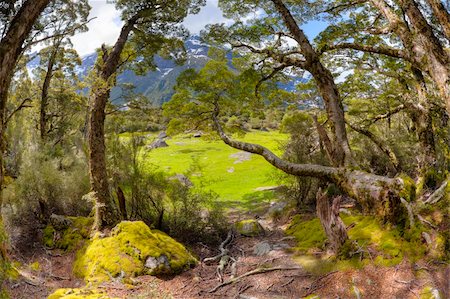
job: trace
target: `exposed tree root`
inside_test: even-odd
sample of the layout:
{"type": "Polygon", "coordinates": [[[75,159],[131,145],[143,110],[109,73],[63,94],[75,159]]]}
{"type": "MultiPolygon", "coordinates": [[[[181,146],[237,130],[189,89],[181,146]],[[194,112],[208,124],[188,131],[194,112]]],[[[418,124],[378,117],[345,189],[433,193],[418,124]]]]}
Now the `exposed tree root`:
{"type": "Polygon", "coordinates": [[[425,202],[427,204],[434,204],[441,200],[445,193],[445,190],[447,186],[448,182],[447,179],[436,191],[431,194],[425,202]]]}
{"type": "Polygon", "coordinates": [[[237,277],[233,278],[230,279],[218,285],[212,289],[208,291],[208,293],[212,293],[217,291],[219,289],[230,284],[232,284],[239,281],[243,278],[253,275],[270,272],[274,271],[293,270],[299,270],[302,268],[298,267],[273,267],[271,268],[258,268],[251,271],[245,273],[237,277]]]}

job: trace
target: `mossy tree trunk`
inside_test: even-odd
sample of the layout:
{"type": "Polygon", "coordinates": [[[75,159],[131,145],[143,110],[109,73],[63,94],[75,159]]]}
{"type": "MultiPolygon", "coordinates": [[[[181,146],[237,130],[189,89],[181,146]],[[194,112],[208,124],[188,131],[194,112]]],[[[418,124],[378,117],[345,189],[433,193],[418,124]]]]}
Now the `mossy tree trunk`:
{"type": "Polygon", "coordinates": [[[97,64],[97,77],[91,91],[89,115],[88,128],[89,164],[90,181],[92,194],[96,203],[94,229],[99,230],[107,227],[111,227],[120,220],[120,214],[110,193],[106,165],[104,125],[106,114],[106,104],[109,99],[112,83],[120,62],[120,57],[129,35],[137,19],[137,17],[131,19],[123,26],[119,37],[111,51],[102,46],[102,63],[97,64]]]}
{"type": "Polygon", "coordinates": [[[341,248],[347,242],[348,238],[346,227],[339,215],[339,213],[341,198],[340,196],[334,198],[331,203],[328,196],[319,192],[317,195],[316,211],[329,242],[330,242],[330,248],[335,254],[339,253],[341,248]]]}

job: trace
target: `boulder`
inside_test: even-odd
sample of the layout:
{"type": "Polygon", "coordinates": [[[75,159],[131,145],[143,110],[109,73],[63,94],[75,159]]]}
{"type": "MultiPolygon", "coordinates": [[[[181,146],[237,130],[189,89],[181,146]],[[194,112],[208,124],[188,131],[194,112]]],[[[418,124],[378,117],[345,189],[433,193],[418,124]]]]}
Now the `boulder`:
{"type": "Polygon", "coordinates": [[[264,229],[258,221],[254,219],[250,219],[246,220],[243,220],[236,223],[236,229],[238,233],[244,236],[252,237],[262,235],[264,234],[264,229]]]}
{"type": "Polygon", "coordinates": [[[123,221],[113,228],[109,236],[102,238],[95,236],[83,252],[78,254],[74,266],[74,273],[78,276],[83,277],[87,283],[100,283],[118,277],[124,279],[145,274],[154,275],[168,274],[170,275],[179,273],[189,268],[197,262],[195,258],[191,255],[183,245],[179,243],[163,232],[149,228],[143,221],[123,221]]]}
{"type": "Polygon", "coordinates": [[[152,143],[146,147],[148,147],[148,149],[153,149],[166,147],[170,146],[162,139],[158,139],[152,143]]]}
{"type": "Polygon", "coordinates": [[[168,136],[165,131],[161,131],[163,132],[160,132],[157,138],[161,140],[167,138],[168,136]]]}
{"type": "Polygon", "coordinates": [[[190,179],[189,178],[182,174],[177,174],[168,178],[170,179],[168,180],[177,180],[183,185],[186,187],[192,187],[194,185],[190,179]]]}

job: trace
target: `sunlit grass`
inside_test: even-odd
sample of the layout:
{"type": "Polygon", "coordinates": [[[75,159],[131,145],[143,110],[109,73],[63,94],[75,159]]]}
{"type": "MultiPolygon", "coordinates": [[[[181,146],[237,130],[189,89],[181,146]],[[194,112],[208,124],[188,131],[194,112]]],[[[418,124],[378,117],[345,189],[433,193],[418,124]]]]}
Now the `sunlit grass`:
{"type": "MultiPolygon", "coordinates": [[[[275,185],[279,183],[277,179],[277,170],[261,157],[251,154],[248,160],[239,161],[235,158],[229,156],[240,151],[226,145],[220,140],[209,140],[205,138],[195,138],[179,136],[166,140],[169,147],[155,149],[142,155],[148,169],[155,167],[170,174],[186,173],[191,169],[189,176],[193,183],[206,189],[216,192],[222,201],[248,201],[257,187],[275,185]]],[[[276,132],[251,132],[242,137],[235,136],[238,140],[264,145],[277,154],[282,155],[281,144],[287,140],[288,135],[276,132]]],[[[256,193],[256,197],[260,196],[256,193]]]]}

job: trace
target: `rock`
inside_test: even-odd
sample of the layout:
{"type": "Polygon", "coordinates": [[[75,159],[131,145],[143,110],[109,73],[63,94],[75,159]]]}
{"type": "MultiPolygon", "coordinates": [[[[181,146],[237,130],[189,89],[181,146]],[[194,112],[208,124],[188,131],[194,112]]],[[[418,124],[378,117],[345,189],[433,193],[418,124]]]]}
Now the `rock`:
{"type": "Polygon", "coordinates": [[[158,139],[146,147],[149,149],[154,149],[159,148],[168,147],[168,144],[162,139],[158,139]]]}
{"type": "Polygon", "coordinates": [[[177,180],[183,185],[186,187],[191,187],[195,185],[190,180],[190,179],[184,175],[182,174],[177,174],[169,178],[169,180],[177,180]]]}
{"type": "Polygon", "coordinates": [[[202,133],[200,132],[195,132],[193,135],[194,138],[200,138],[202,135],[202,133]]]}
{"type": "Polygon", "coordinates": [[[61,289],[58,289],[53,293],[49,295],[48,299],[68,299],[72,298],[72,299],[76,298],[83,299],[81,298],[92,299],[112,299],[112,297],[109,297],[105,292],[98,290],[89,288],[79,289],[74,289],[65,288],[61,289]]]}
{"type": "Polygon", "coordinates": [[[168,274],[170,275],[177,274],[189,268],[197,262],[195,258],[191,255],[183,245],[176,241],[166,234],[158,230],[150,229],[143,221],[123,221],[113,228],[109,236],[104,238],[93,237],[91,243],[84,248],[84,252],[77,254],[77,258],[74,264],[74,273],[78,276],[83,277],[87,283],[99,283],[108,281],[112,278],[120,277],[124,279],[147,274],[153,275],[168,274]]]}
{"type": "Polygon", "coordinates": [[[264,241],[255,245],[253,249],[253,253],[258,256],[262,256],[265,255],[271,251],[272,249],[271,245],[266,241],[264,241]]]}
{"type": "Polygon", "coordinates": [[[271,202],[270,207],[268,211],[268,214],[271,215],[276,213],[280,213],[283,212],[287,205],[287,203],[285,202],[271,202]]]}
{"type": "Polygon", "coordinates": [[[64,216],[60,215],[52,214],[50,217],[50,222],[54,229],[58,231],[62,231],[68,228],[72,225],[72,221],[68,218],[64,216]]]}
{"type": "Polygon", "coordinates": [[[157,138],[160,140],[164,139],[168,137],[165,131],[161,131],[163,132],[160,132],[157,138]]]}
{"type": "Polygon", "coordinates": [[[147,259],[145,263],[145,267],[149,269],[152,272],[158,271],[165,272],[170,271],[170,266],[169,261],[166,255],[163,254],[157,258],[150,256],[152,257],[147,258],[147,259]]]}
{"type": "Polygon", "coordinates": [[[262,235],[264,234],[264,230],[260,223],[256,220],[254,219],[250,219],[248,220],[243,220],[237,223],[236,225],[236,229],[239,234],[250,237],[262,235]]]}
{"type": "Polygon", "coordinates": [[[234,167],[231,167],[227,169],[228,174],[229,173],[233,173],[235,171],[234,167]]]}

